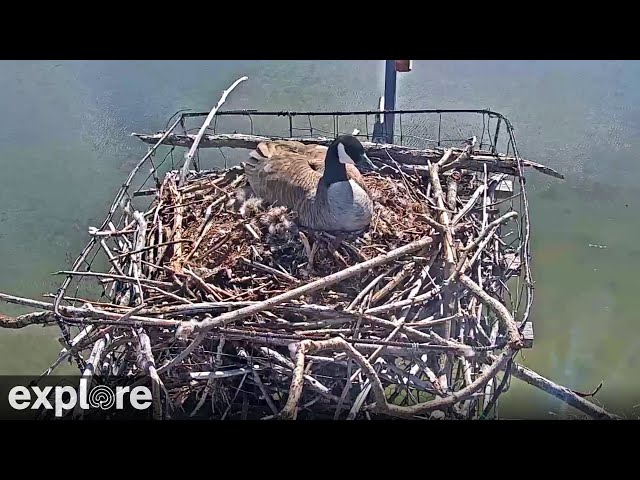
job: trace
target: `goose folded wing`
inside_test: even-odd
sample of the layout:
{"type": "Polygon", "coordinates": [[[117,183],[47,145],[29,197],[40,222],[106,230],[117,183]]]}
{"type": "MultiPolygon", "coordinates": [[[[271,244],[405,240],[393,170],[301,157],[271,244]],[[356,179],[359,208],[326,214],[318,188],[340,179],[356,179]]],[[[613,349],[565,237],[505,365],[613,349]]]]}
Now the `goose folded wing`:
{"type": "Polygon", "coordinates": [[[315,197],[316,191],[322,176],[323,175],[312,168],[307,157],[291,153],[274,155],[253,165],[251,169],[246,169],[249,181],[257,195],[261,197],[270,203],[277,203],[294,209],[298,207],[302,201],[315,197]]]}

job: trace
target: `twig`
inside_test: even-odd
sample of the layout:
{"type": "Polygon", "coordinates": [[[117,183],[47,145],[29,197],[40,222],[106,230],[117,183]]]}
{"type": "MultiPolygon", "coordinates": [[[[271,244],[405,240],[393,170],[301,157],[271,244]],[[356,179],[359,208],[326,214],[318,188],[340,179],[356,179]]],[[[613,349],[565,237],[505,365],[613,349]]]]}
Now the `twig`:
{"type": "Polygon", "coordinates": [[[179,243],[193,243],[193,241],[189,239],[182,239],[180,240],[168,241],[155,244],[141,248],[138,250],[131,251],[118,255],[113,258],[118,259],[122,259],[128,257],[132,255],[136,255],[148,251],[153,250],[159,247],[173,245],[179,243]]]}
{"type": "Polygon", "coordinates": [[[236,390],[235,394],[232,400],[230,401],[228,406],[221,418],[221,420],[224,420],[229,412],[243,385],[248,375],[248,373],[243,376],[243,377],[240,383],[236,389],[236,390]]]}
{"type": "Polygon", "coordinates": [[[191,250],[185,259],[185,263],[189,262],[192,257],[197,250],[200,244],[210,229],[213,225],[213,209],[224,200],[225,197],[221,197],[208,206],[205,212],[205,218],[199,235],[192,247],[191,250]]]}
{"type": "Polygon", "coordinates": [[[298,279],[290,275],[263,264],[255,261],[249,260],[241,256],[240,260],[247,265],[252,266],[258,269],[262,270],[275,276],[286,280],[295,283],[295,284],[300,283],[298,279]]]}
{"type": "Polygon", "coordinates": [[[273,297],[258,304],[242,308],[236,311],[223,314],[215,318],[205,320],[195,325],[190,323],[184,325],[188,328],[193,328],[193,332],[205,332],[217,326],[223,325],[260,312],[284,302],[312,292],[319,289],[327,287],[368,270],[385,264],[432,243],[434,238],[427,237],[376,257],[371,260],[360,263],[336,273],[273,297]]]}
{"type": "Polygon", "coordinates": [[[476,239],[468,245],[460,248],[461,251],[467,251],[473,248],[484,239],[485,236],[490,233],[493,228],[500,225],[504,223],[511,218],[518,216],[518,212],[512,211],[507,213],[495,220],[491,222],[487,225],[476,239]]]}
{"type": "Polygon", "coordinates": [[[482,302],[493,310],[496,314],[502,326],[506,329],[508,338],[509,345],[515,349],[523,348],[523,340],[521,335],[513,318],[507,308],[501,303],[489,295],[478,285],[466,275],[460,275],[459,280],[464,285],[482,302]]]}
{"type": "Polygon", "coordinates": [[[178,186],[181,187],[183,186],[190,168],[190,164],[203,137],[206,131],[218,110],[225,102],[228,95],[238,84],[248,79],[248,77],[244,76],[236,80],[226,91],[225,89],[216,106],[212,109],[202,125],[189,150],[185,157],[180,179],[178,186]]]}
{"type": "Polygon", "coordinates": [[[451,222],[451,225],[454,226],[472,209],[476,202],[478,198],[485,190],[485,185],[482,185],[477,188],[473,194],[464,206],[460,210],[457,214],[455,214],[451,222]]]}
{"type": "Polygon", "coordinates": [[[370,305],[374,305],[391,293],[394,290],[410,275],[412,271],[415,266],[415,262],[411,262],[403,266],[402,270],[398,273],[382,288],[371,297],[370,305]]]}
{"type": "Polygon", "coordinates": [[[270,395],[267,391],[257,371],[253,370],[253,378],[255,382],[258,386],[264,397],[266,402],[273,413],[275,415],[279,412],[273,401],[270,395]]]}
{"type": "Polygon", "coordinates": [[[182,246],[183,212],[182,199],[181,194],[172,178],[170,176],[168,186],[170,192],[174,199],[174,204],[180,205],[175,209],[173,223],[173,230],[171,236],[174,240],[176,242],[171,263],[171,266],[174,271],[178,273],[182,273],[182,246]]]}
{"type": "MultiPolygon", "coordinates": [[[[305,382],[308,383],[311,388],[332,401],[336,401],[338,398],[330,394],[330,390],[320,382],[312,376],[305,373],[304,378],[305,382]]],[[[269,360],[273,358],[276,362],[293,371],[295,367],[294,363],[289,360],[276,351],[267,347],[260,347],[260,350],[266,355],[269,360]]],[[[287,371],[286,373],[293,376],[293,373],[289,374],[287,371]]]]}
{"type": "MultiPolygon", "coordinates": [[[[96,272],[86,271],[68,271],[64,270],[62,271],[54,272],[53,275],[85,276],[102,277],[108,279],[126,281],[132,283],[137,281],[135,277],[120,275],[96,272]]],[[[162,287],[171,287],[174,285],[168,282],[158,281],[143,278],[139,278],[140,283],[162,287]]]]}

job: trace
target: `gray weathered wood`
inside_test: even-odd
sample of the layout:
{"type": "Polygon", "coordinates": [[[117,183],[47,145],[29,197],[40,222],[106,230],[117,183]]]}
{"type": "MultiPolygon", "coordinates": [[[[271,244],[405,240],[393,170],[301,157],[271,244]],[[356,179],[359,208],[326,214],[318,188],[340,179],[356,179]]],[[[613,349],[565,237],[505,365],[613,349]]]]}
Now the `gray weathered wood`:
{"type": "MultiPolygon", "coordinates": [[[[252,372],[252,368],[244,367],[239,368],[226,370],[207,371],[205,372],[190,372],[188,375],[191,380],[207,380],[216,379],[227,378],[235,376],[244,375],[252,372]]],[[[254,364],[253,370],[259,370],[260,366],[254,364]]]]}
{"type": "Polygon", "coordinates": [[[507,198],[512,195],[514,190],[513,187],[513,181],[503,177],[502,175],[492,175],[489,180],[494,180],[498,182],[496,189],[496,198],[501,199],[507,198]]]}
{"type": "MultiPolygon", "coordinates": [[[[362,142],[367,154],[378,159],[383,163],[389,163],[389,154],[396,161],[405,165],[403,169],[410,173],[415,170],[422,175],[428,175],[428,163],[438,162],[444,155],[444,149],[412,149],[397,145],[367,142],[362,142]]],[[[239,134],[217,134],[215,135],[203,135],[199,144],[199,148],[230,148],[253,149],[261,142],[272,139],[295,140],[307,144],[314,144],[329,145],[334,139],[325,137],[303,138],[269,137],[239,134]]],[[[518,171],[516,158],[504,155],[494,155],[488,152],[477,152],[455,166],[461,168],[483,172],[485,163],[490,171],[518,176],[518,171]]],[[[171,134],[162,142],[168,145],[191,147],[197,137],[193,135],[171,134]]],[[[540,172],[563,180],[565,176],[548,167],[529,160],[522,160],[524,166],[533,168],[540,172]]],[[[145,143],[154,144],[164,135],[160,133],[151,135],[131,133],[145,143]]],[[[453,148],[453,154],[459,154],[463,150],[453,148]]]]}
{"type": "Polygon", "coordinates": [[[593,419],[612,420],[620,420],[620,416],[608,412],[601,407],[581,397],[571,390],[563,386],[557,384],[526,367],[513,362],[511,373],[514,377],[524,381],[529,384],[540,389],[588,415],[593,419]]]}
{"type": "Polygon", "coordinates": [[[523,348],[529,349],[533,348],[534,342],[534,336],[533,325],[531,321],[525,322],[524,328],[522,332],[523,338],[523,348]]]}
{"type": "Polygon", "coordinates": [[[216,106],[212,109],[200,129],[197,135],[193,140],[190,149],[185,157],[184,163],[179,182],[179,186],[183,185],[189,170],[191,162],[204,135],[204,133],[210,124],[218,110],[224,103],[229,93],[241,82],[247,80],[248,77],[244,76],[234,82],[228,89],[224,91],[216,106]]]}

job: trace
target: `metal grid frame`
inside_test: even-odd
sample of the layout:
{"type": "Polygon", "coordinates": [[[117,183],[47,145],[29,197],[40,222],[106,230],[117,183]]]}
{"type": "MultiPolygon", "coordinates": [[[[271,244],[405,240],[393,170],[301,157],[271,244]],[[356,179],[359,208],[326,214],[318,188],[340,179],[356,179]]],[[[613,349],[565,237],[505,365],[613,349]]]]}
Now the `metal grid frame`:
{"type": "MultiPolygon", "coordinates": [[[[368,140],[381,141],[384,137],[383,118],[393,114],[400,131],[395,144],[415,149],[416,139],[431,148],[444,148],[465,140],[460,138],[443,138],[443,119],[457,115],[482,116],[482,130],[478,143],[480,149],[486,146],[491,154],[505,154],[514,157],[517,161],[519,174],[517,178],[518,192],[507,200],[511,209],[520,211],[519,229],[512,243],[518,243],[516,248],[522,268],[521,274],[517,279],[517,299],[511,301],[512,311],[522,331],[529,317],[533,299],[533,283],[530,265],[530,222],[523,163],[519,153],[512,123],[503,114],[487,109],[417,109],[419,110],[315,111],[296,112],[286,111],[231,110],[217,112],[210,130],[217,134],[217,118],[236,117],[247,119],[250,133],[254,135],[254,122],[255,118],[285,119],[290,137],[296,138],[299,131],[307,132],[312,137],[315,131],[335,136],[341,133],[353,133],[340,130],[340,120],[346,117],[363,117],[365,131],[357,135],[368,140]],[[437,138],[431,138],[403,133],[402,118],[408,115],[437,116],[437,138]],[[314,121],[323,117],[331,118],[332,131],[327,131],[318,127],[314,128],[314,121]],[[506,130],[506,151],[499,152],[498,145],[506,130]],[[304,117],[309,127],[295,127],[294,120],[304,117]],[[524,311],[519,311],[524,304],[524,311]],[[370,125],[374,128],[370,133],[370,125]]],[[[140,193],[159,184],[160,168],[170,159],[172,169],[178,169],[182,166],[184,158],[175,163],[174,153],[176,146],[167,146],[168,150],[159,162],[153,160],[164,141],[180,127],[183,133],[188,133],[187,120],[207,116],[209,112],[191,112],[182,110],[174,114],[169,120],[161,137],[148,151],[131,171],[114,198],[99,231],[110,228],[121,229],[131,222],[125,207],[132,202],[143,197],[140,193]],[[148,174],[137,186],[133,186],[134,180],[144,176],[144,166],[149,166],[148,174]],[[119,210],[120,216],[116,219],[119,210]]],[[[59,307],[64,303],[75,306],[79,303],[78,292],[87,277],[69,274],[58,288],[54,301],[54,310],[65,340],[70,341],[68,326],[59,307]],[[75,281],[75,294],[70,299],[65,296],[75,281]]],[[[100,244],[106,237],[92,236],[75,260],[70,270],[74,272],[89,271],[101,251],[100,244]]],[[[102,296],[108,296],[104,287],[102,296]]]]}

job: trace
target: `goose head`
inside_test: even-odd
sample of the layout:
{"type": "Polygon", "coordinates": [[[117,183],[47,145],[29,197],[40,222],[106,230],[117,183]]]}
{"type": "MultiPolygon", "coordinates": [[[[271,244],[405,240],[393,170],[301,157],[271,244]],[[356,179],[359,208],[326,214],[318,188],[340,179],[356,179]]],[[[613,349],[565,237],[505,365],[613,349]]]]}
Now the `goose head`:
{"type": "Polygon", "coordinates": [[[325,178],[330,183],[347,180],[346,165],[351,164],[360,167],[364,170],[377,170],[377,168],[368,157],[361,142],[354,135],[340,135],[332,142],[327,151],[325,162],[325,178]]]}

